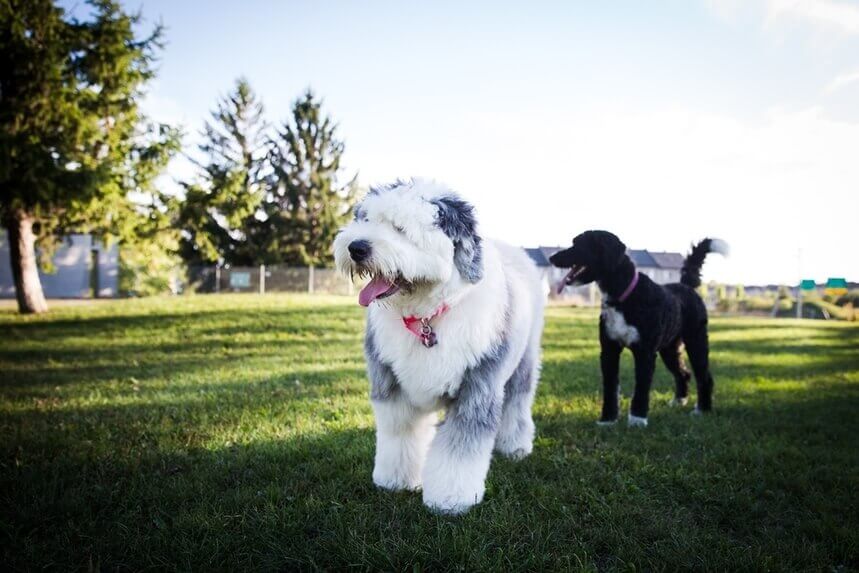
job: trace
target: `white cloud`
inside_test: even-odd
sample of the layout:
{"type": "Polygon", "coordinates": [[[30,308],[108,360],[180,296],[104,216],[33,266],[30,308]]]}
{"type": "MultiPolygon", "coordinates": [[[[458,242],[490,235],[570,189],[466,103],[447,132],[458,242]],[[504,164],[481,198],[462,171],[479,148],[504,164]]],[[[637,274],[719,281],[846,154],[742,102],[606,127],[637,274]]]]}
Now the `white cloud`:
{"type": "Polygon", "coordinates": [[[770,26],[777,22],[798,22],[825,33],[834,31],[850,35],[859,33],[859,4],[845,2],[844,0],[707,0],[707,4],[713,12],[727,21],[736,22],[745,16],[760,19],[770,26]]]}
{"type": "Polygon", "coordinates": [[[859,34],[859,6],[842,1],[832,0],[767,0],[767,16],[769,20],[788,18],[807,22],[813,25],[830,29],[834,29],[849,34],[859,34]]]}
{"type": "Polygon", "coordinates": [[[859,70],[840,74],[833,79],[824,89],[824,94],[831,94],[853,83],[859,82],[859,70]]]}

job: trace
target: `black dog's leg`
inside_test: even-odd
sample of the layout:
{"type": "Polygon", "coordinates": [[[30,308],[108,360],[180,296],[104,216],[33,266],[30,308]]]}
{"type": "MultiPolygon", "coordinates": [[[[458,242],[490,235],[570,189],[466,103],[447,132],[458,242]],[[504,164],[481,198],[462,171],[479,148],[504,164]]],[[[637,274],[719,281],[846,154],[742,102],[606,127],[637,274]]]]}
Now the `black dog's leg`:
{"type": "Polygon", "coordinates": [[[655,350],[648,348],[636,347],[632,349],[635,362],[635,387],[629,414],[629,425],[646,426],[649,407],[649,396],[656,359],[656,354],[655,350]]]}
{"type": "Polygon", "coordinates": [[[678,405],[685,405],[688,398],[688,383],[692,376],[684,363],[682,355],[682,346],[680,341],[676,342],[660,350],[659,353],[666,367],[675,379],[675,397],[671,404],[678,405]]]}
{"type": "Polygon", "coordinates": [[[692,335],[685,340],[688,356],[695,376],[697,389],[697,401],[696,412],[709,412],[712,408],[712,398],[714,383],[709,368],[709,349],[708,334],[705,327],[692,335]]]}
{"type": "Polygon", "coordinates": [[[600,337],[601,349],[600,360],[603,382],[603,399],[602,412],[599,423],[604,424],[611,424],[617,420],[619,411],[619,362],[623,347],[613,340],[607,337],[602,320],[600,320],[600,337]]]}

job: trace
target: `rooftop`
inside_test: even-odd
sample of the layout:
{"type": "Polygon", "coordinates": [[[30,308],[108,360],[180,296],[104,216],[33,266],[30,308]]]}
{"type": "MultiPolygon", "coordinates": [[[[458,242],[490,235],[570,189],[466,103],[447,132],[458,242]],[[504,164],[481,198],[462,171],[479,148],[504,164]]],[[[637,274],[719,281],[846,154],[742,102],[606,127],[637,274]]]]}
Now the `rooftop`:
{"type": "MultiPolygon", "coordinates": [[[[681,269],[685,258],[682,254],[673,252],[653,252],[646,250],[629,249],[627,253],[637,268],[681,269]]],[[[564,247],[539,246],[534,248],[525,248],[525,251],[538,267],[546,267],[551,266],[549,262],[549,257],[553,254],[563,249],[564,247]]]]}

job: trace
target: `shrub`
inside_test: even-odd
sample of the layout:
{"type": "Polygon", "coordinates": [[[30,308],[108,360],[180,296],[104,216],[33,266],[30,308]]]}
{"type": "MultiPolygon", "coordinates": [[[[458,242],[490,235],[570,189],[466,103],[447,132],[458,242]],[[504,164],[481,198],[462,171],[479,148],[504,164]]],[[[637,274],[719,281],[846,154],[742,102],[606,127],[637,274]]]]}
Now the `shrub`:
{"type": "MultiPolygon", "coordinates": [[[[819,298],[803,298],[803,309],[802,318],[823,319],[854,320],[854,312],[850,309],[843,308],[819,298]]],[[[796,317],[796,305],[792,303],[786,309],[783,305],[775,315],[779,317],[796,317]]]]}
{"type": "Polygon", "coordinates": [[[846,294],[839,296],[835,302],[839,306],[844,306],[851,302],[854,308],[859,308],[859,290],[852,290],[846,294]]]}

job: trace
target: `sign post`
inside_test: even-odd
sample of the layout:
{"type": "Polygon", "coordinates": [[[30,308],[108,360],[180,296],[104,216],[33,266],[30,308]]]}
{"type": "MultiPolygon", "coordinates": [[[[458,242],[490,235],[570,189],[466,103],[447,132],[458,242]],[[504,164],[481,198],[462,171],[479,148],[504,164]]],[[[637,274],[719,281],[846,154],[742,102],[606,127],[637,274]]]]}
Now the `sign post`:
{"type": "Polygon", "coordinates": [[[824,292],[826,295],[833,296],[840,296],[848,293],[847,282],[845,278],[834,278],[830,277],[827,281],[824,292]]]}
{"type": "Polygon", "coordinates": [[[816,282],[812,279],[805,279],[801,280],[797,294],[797,318],[802,318],[802,309],[803,291],[814,291],[816,288],[816,282]]]}
{"type": "Polygon", "coordinates": [[[235,271],[231,269],[229,277],[229,284],[231,289],[235,291],[236,290],[246,289],[250,287],[250,272],[244,271],[235,271]]]}

